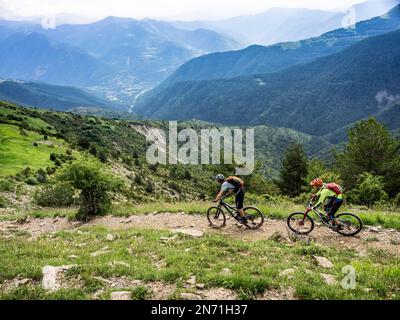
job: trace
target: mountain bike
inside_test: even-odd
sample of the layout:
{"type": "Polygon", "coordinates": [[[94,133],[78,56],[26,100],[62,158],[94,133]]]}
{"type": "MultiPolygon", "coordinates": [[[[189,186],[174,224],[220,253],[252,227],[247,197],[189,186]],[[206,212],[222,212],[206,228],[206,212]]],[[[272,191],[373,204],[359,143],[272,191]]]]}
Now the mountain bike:
{"type": "Polygon", "coordinates": [[[308,205],[307,209],[304,213],[300,212],[293,213],[288,217],[287,222],[288,226],[294,233],[303,235],[308,234],[314,229],[314,221],[309,215],[310,212],[314,212],[322,223],[327,227],[340,234],[344,236],[353,236],[357,234],[361,231],[363,227],[363,223],[361,219],[357,215],[350,213],[343,213],[336,215],[336,218],[339,222],[340,227],[332,225],[330,220],[325,213],[320,211],[313,207],[312,200],[311,200],[308,205]]]}
{"type": "Polygon", "coordinates": [[[237,208],[228,204],[221,199],[218,206],[214,206],[209,208],[207,212],[207,218],[210,224],[213,228],[220,229],[226,226],[226,216],[223,209],[224,209],[236,220],[240,223],[245,225],[248,229],[258,229],[263,225],[264,221],[264,216],[262,212],[257,208],[253,206],[245,207],[243,210],[245,214],[246,222],[244,223],[240,222],[240,215],[237,208]]]}

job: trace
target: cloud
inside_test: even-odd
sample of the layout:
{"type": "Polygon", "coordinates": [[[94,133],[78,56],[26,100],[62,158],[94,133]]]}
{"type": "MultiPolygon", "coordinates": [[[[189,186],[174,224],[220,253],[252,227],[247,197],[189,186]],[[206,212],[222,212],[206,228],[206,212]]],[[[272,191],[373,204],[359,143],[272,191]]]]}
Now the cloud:
{"type": "Polygon", "coordinates": [[[400,95],[395,95],[389,94],[387,90],[386,89],[384,90],[379,91],[375,97],[380,106],[390,106],[399,103],[400,105],[400,95]]]}
{"type": "Polygon", "coordinates": [[[39,16],[66,12],[99,18],[112,15],[138,18],[149,17],[171,17],[185,19],[196,19],[217,18],[246,14],[258,13],[266,10],[272,7],[300,7],[326,9],[331,9],[337,7],[347,7],[363,0],[333,0],[329,1],[311,0],[202,0],[112,0],[114,1],[105,0],[0,0],[0,7],[2,5],[5,9],[23,16],[39,16]]]}

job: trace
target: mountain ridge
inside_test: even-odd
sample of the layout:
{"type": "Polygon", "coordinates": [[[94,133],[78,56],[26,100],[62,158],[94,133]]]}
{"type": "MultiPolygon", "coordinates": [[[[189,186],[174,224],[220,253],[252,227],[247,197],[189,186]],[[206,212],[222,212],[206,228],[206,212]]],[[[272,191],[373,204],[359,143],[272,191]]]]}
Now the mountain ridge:
{"type": "Polygon", "coordinates": [[[0,79],[0,100],[8,101],[12,103],[15,103],[26,106],[30,106],[50,109],[58,111],[68,111],[73,108],[79,107],[98,108],[106,110],[118,110],[118,107],[109,102],[95,96],[78,88],[73,87],[52,85],[44,83],[15,80],[0,79]]]}
{"type": "Polygon", "coordinates": [[[320,133],[321,127],[326,131],[332,131],[370,115],[376,114],[380,109],[376,96],[382,89],[394,94],[400,85],[400,31],[395,31],[390,33],[368,38],[338,53],[317,60],[308,64],[295,66],[281,72],[239,77],[235,78],[177,82],[165,87],[134,111],[141,115],[154,118],[181,120],[194,118],[208,121],[235,124],[250,124],[255,125],[266,124],[294,129],[316,135],[325,135],[320,133]],[[307,114],[316,116],[308,119],[307,114]]]}

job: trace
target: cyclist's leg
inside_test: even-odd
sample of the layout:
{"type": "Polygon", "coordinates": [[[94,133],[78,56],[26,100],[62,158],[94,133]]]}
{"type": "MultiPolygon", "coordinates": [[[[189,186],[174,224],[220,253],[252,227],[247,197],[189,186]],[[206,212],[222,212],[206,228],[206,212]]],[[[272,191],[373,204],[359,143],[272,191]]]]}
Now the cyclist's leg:
{"type": "Polygon", "coordinates": [[[244,204],[244,190],[242,187],[236,194],[235,200],[236,206],[241,217],[244,217],[244,210],[243,212],[244,204]]]}
{"type": "Polygon", "coordinates": [[[332,221],[333,221],[334,225],[338,225],[339,223],[337,219],[336,220],[335,215],[339,209],[342,205],[343,204],[343,200],[342,199],[338,199],[336,198],[333,204],[328,213],[329,216],[332,221]]]}
{"type": "Polygon", "coordinates": [[[327,203],[324,207],[324,211],[326,212],[328,218],[330,218],[330,214],[329,214],[334,205],[335,199],[337,198],[333,197],[328,197],[329,201],[327,203]]]}

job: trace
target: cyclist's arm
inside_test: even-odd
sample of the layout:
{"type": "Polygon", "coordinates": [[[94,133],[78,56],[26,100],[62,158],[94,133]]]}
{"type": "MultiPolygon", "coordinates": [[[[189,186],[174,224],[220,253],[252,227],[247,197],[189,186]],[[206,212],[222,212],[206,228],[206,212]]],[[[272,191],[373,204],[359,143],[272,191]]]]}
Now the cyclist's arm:
{"type": "Polygon", "coordinates": [[[212,201],[217,202],[218,202],[218,201],[232,193],[232,191],[230,190],[221,189],[221,190],[218,194],[216,198],[212,201]]]}
{"type": "Polygon", "coordinates": [[[218,193],[217,197],[212,201],[216,202],[222,199],[222,198],[225,194],[225,192],[226,191],[222,190],[218,193]]]}
{"type": "Polygon", "coordinates": [[[317,202],[314,206],[316,208],[321,205],[321,204],[325,202],[327,196],[329,191],[326,189],[324,189],[320,191],[315,195],[318,196],[319,196],[319,198],[317,202]]]}

